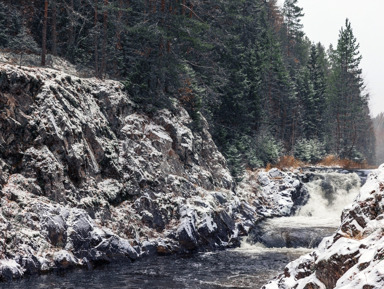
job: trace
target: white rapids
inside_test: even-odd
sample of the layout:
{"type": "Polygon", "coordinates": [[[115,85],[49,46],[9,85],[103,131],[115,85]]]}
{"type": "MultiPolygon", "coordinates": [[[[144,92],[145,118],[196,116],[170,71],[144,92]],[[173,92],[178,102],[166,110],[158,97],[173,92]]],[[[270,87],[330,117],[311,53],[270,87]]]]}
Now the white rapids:
{"type": "Polygon", "coordinates": [[[331,172],[333,173],[315,173],[311,176],[311,180],[305,184],[309,193],[309,199],[306,205],[300,208],[294,216],[269,219],[265,221],[261,224],[258,232],[256,232],[256,240],[253,242],[260,242],[269,247],[308,247],[313,248],[320,242],[323,237],[330,235],[337,229],[340,224],[340,218],[344,207],[350,204],[359,193],[361,183],[359,176],[355,173],[344,174],[331,172]]]}

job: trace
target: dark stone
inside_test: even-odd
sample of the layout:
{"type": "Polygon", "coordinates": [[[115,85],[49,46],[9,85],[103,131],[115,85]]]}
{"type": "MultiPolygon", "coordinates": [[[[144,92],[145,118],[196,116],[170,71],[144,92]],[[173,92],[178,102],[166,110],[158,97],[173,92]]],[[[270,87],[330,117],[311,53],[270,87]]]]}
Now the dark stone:
{"type": "Polygon", "coordinates": [[[303,206],[308,202],[309,198],[309,193],[306,187],[300,182],[299,186],[295,188],[292,192],[292,200],[294,204],[293,208],[292,208],[291,212],[292,216],[299,208],[303,206]]]}
{"type": "Polygon", "coordinates": [[[27,274],[29,275],[38,273],[41,265],[38,259],[33,255],[29,255],[31,256],[22,256],[18,261],[18,262],[25,270],[25,274],[27,274]]]}
{"type": "Polygon", "coordinates": [[[68,269],[73,268],[79,265],[78,261],[75,258],[72,254],[67,251],[63,250],[60,251],[54,254],[54,261],[56,268],[61,269],[68,269]]]}
{"type": "Polygon", "coordinates": [[[189,251],[197,249],[199,236],[196,230],[192,220],[188,218],[185,218],[182,222],[182,223],[177,232],[177,238],[181,246],[185,249],[189,251]]]}
{"type": "Polygon", "coordinates": [[[155,255],[157,251],[158,245],[157,247],[157,243],[153,242],[144,241],[141,247],[141,248],[144,255],[148,256],[155,255]]]}
{"type": "Polygon", "coordinates": [[[47,237],[51,244],[57,247],[64,247],[66,243],[67,239],[67,227],[66,223],[63,218],[59,215],[51,215],[47,216],[41,220],[41,229],[46,231],[47,233],[47,237]]]}
{"type": "Polygon", "coordinates": [[[259,225],[252,229],[247,240],[251,243],[255,243],[259,242],[270,248],[281,248],[285,247],[290,248],[297,248],[301,247],[308,248],[313,248],[317,247],[324,237],[329,236],[333,234],[336,228],[282,228],[278,227],[276,228],[272,228],[268,226],[264,226],[262,222],[259,225]]]}
{"type": "Polygon", "coordinates": [[[17,263],[13,264],[5,263],[7,264],[1,263],[0,266],[0,281],[10,281],[14,279],[17,279],[22,277],[22,273],[20,268],[18,264],[17,263]]]}
{"type": "Polygon", "coordinates": [[[318,279],[323,283],[324,283],[327,289],[335,288],[336,283],[342,275],[355,265],[356,265],[358,261],[359,251],[354,252],[348,255],[335,255],[331,256],[328,260],[322,260],[316,264],[316,269],[315,274],[318,279]]]}
{"type": "Polygon", "coordinates": [[[110,259],[121,259],[123,258],[128,257],[133,260],[134,260],[138,258],[138,254],[129,243],[127,240],[124,240],[116,236],[111,236],[110,238],[106,239],[103,240],[99,245],[95,247],[95,249],[105,253],[108,257],[110,259]]]}
{"type": "Polygon", "coordinates": [[[93,231],[93,228],[90,223],[88,217],[85,212],[78,211],[80,212],[74,216],[75,220],[73,221],[72,228],[73,229],[68,237],[69,237],[72,243],[75,250],[76,251],[81,251],[85,250],[90,249],[92,241],[94,241],[92,237],[91,236],[91,231],[93,231]]]}
{"type": "Polygon", "coordinates": [[[304,288],[303,286],[303,289],[320,289],[320,287],[316,284],[312,282],[310,282],[306,284],[304,288]]]}

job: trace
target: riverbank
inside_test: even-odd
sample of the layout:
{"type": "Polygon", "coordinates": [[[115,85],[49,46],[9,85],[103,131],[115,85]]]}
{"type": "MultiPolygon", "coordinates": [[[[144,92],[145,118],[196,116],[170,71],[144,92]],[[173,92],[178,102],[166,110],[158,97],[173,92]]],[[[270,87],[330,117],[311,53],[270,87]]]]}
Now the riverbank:
{"type": "MultiPolygon", "coordinates": [[[[218,250],[207,252],[195,252],[187,255],[177,254],[161,257],[153,255],[148,258],[140,258],[134,262],[119,262],[113,261],[108,265],[104,265],[93,270],[74,270],[68,271],[56,269],[55,273],[42,276],[28,276],[24,279],[5,284],[0,284],[0,288],[48,288],[52,287],[97,288],[103,288],[107,286],[112,289],[129,288],[216,288],[259,288],[284,268],[286,264],[304,254],[311,252],[310,247],[316,246],[317,239],[330,235],[337,229],[341,209],[350,199],[355,197],[359,189],[359,177],[355,174],[327,173],[319,172],[312,176],[305,185],[308,189],[309,199],[307,203],[296,210],[294,216],[290,216],[265,219],[257,224],[248,236],[243,237],[240,246],[234,249],[218,250]],[[325,194],[324,187],[335,189],[325,194]],[[329,200],[337,200],[336,203],[345,202],[336,206],[329,200]],[[259,232],[255,232],[255,228],[259,228],[259,232]],[[308,213],[314,214],[309,218],[308,213]],[[314,203],[317,205],[314,210],[314,203]]],[[[257,173],[259,177],[258,186],[275,180],[264,171],[257,173]]],[[[269,195],[274,193],[264,187],[264,194],[269,195]]],[[[273,172],[283,174],[275,169],[273,172]]],[[[255,176],[249,176],[253,181],[255,176]]]]}

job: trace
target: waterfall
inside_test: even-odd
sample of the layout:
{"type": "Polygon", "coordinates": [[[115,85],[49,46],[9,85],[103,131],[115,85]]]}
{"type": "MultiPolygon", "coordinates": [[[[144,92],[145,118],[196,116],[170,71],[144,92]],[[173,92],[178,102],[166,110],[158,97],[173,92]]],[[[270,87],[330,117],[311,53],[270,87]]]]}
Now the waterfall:
{"type": "Polygon", "coordinates": [[[320,225],[338,226],[343,208],[352,202],[359,192],[360,188],[360,177],[355,173],[344,174],[335,172],[333,173],[316,173],[311,176],[311,180],[305,184],[308,190],[310,196],[307,204],[298,210],[295,216],[299,218],[303,216],[306,222],[313,222],[320,225]]]}
{"type": "Polygon", "coordinates": [[[361,182],[359,176],[355,173],[342,174],[344,173],[330,172],[332,173],[311,173],[306,176],[308,181],[305,185],[309,193],[309,199],[306,205],[299,209],[294,216],[269,219],[263,222],[251,232],[248,242],[255,243],[261,243],[268,247],[304,247],[311,248],[317,246],[323,237],[330,235],[336,230],[340,223],[340,219],[343,208],[352,202],[359,192],[361,182]]]}

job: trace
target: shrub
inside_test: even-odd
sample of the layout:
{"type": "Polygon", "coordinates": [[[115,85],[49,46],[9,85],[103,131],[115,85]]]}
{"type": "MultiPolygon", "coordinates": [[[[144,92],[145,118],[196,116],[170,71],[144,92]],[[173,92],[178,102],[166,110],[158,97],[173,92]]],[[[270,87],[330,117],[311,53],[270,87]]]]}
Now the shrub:
{"type": "Polygon", "coordinates": [[[302,161],[311,163],[315,163],[321,160],[325,155],[325,147],[323,143],[316,139],[302,139],[296,142],[294,149],[294,156],[298,159],[302,161]]]}
{"type": "Polygon", "coordinates": [[[268,134],[263,134],[259,135],[256,139],[255,146],[255,154],[259,162],[262,166],[266,166],[269,163],[274,164],[278,162],[280,157],[283,153],[284,149],[282,144],[274,138],[271,134],[267,133],[268,134]]]}
{"type": "Polygon", "coordinates": [[[227,161],[227,163],[232,175],[237,182],[241,181],[244,170],[247,167],[253,169],[263,167],[270,163],[274,164],[278,162],[279,158],[282,154],[283,148],[280,142],[276,141],[272,135],[267,133],[254,137],[243,135],[227,146],[223,151],[227,161]]]}
{"type": "Polygon", "coordinates": [[[244,171],[244,166],[242,160],[241,154],[237,148],[236,145],[231,145],[225,150],[224,154],[226,158],[229,169],[236,182],[241,182],[243,173],[244,171]]]}

